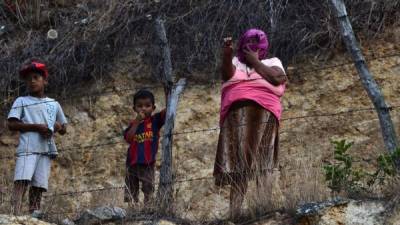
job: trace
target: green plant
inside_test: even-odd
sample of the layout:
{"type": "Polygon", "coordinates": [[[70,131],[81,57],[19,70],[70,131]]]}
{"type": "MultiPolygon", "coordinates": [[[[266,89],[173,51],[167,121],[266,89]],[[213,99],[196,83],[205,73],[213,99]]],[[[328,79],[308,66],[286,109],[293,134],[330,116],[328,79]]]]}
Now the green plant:
{"type": "Polygon", "coordinates": [[[332,190],[333,193],[338,193],[344,190],[347,191],[352,191],[357,190],[361,188],[360,181],[364,176],[363,172],[359,170],[354,170],[353,165],[354,158],[347,152],[353,144],[352,142],[349,143],[344,140],[339,141],[333,141],[334,147],[334,162],[326,163],[323,167],[325,174],[325,178],[328,183],[328,187],[332,190]]]}
{"type": "Polygon", "coordinates": [[[378,168],[377,169],[373,174],[370,174],[371,179],[368,182],[369,187],[377,181],[381,184],[384,183],[384,182],[386,178],[395,176],[398,172],[397,166],[399,162],[400,158],[400,148],[398,148],[391,153],[387,153],[379,155],[377,159],[378,168]]]}
{"type": "Polygon", "coordinates": [[[400,159],[400,148],[399,148],[392,152],[379,155],[377,159],[377,169],[373,172],[368,172],[362,169],[356,168],[353,167],[354,157],[347,153],[354,143],[343,140],[339,141],[333,141],[334,147],[334,160],[331,162],[325,163],[323,167],[325,175],[325,179],[327,182],[329,187],[334,194],[343,191],[350,193],[358,193],[367,191],[369,187],[370,187],[376,183],[383,184],[386,178],[395,176],[398,172],[396,166],[397,160],[400,159]]]}

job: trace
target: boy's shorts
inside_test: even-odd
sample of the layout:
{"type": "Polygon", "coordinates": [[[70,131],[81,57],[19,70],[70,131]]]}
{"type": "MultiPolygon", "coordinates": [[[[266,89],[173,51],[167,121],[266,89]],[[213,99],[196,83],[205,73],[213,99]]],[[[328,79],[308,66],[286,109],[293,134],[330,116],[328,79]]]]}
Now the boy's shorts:
{"type": "Polygon", "coordinates": [[[18,156],[16,162],[14,178],[14,181],[26,180],[30,181],[31,186],[43,188],[47,190],[48,188],[48,181],[50,173],[51,164],[51,160],[48,156],[40,154],[33,154],[29,155],[23,156],[18,156]]]}
{"type": "Polygon", "coordinates": [[[146,200],[151,197],[154,191],[155,169],[154,164],[150,165],[142,165],[138,164],[131,167],[127,168],[125,180],[126,186],[124,200],[126,202],[130,202],[130,199],[132,199],[136,202],[138,202],[139,192],[139,185],[141,182],[142,186],[141,190],[144,194],[146,200]]]}

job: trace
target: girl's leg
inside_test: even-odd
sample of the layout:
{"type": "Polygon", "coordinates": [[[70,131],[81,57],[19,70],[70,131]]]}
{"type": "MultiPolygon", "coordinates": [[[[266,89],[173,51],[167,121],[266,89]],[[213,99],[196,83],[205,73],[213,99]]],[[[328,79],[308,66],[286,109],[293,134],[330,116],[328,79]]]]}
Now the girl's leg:
{"type": "Polygon", "coordinates": [[[248,183],[247,179],[243,179],[243,180],[237,182],[233,182],[231,185],[230,198],[230,217],[232,220],[236,220],[241,214],[241,208],[244,198],[245,195],[247,191],[248,183]]]}
{"type": "Polygon", "coordinates": [[[20,215],[21,215],[22,203],[23,199],[29,183],[29,181],[25,180],[18,180],[14,182],[14,187],[12,199],[12,214],[17,216],[20,215]]]}
{"type": "Polygon", "coordinates": [[[29,212],[32,213],[36,210],[40,210],[40,206],[41,202],[42,194],[45,190],[45,189],[38,187],[31,186],[30,188],[29,195],[29,212]]]}

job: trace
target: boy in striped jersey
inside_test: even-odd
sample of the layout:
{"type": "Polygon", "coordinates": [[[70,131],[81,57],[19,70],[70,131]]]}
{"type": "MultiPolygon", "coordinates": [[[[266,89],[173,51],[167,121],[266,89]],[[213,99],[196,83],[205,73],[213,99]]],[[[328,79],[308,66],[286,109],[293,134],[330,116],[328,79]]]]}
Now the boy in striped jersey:
{"type": "Polygon", "coordinates": [[[145,205],[151,201],[154,191],[154,183],[155,175],[154,171],[155,167],[156,156],[158,149],[160,135],[159,134],[161,128],[164,124],[166,111],[164,108],[161,112],[152,115],[156,108],[154,96],[149,90],[141,90],[134,94],[133,108],[137,115],[124,132],[124,138],[129,144],[126,163],[127,169],[125,181],[127,186],[125,193],[125,202],[130,202],[131,199],[138,203],[139,187],[139,183],[142,183],[142,190],[144,194],[144,201],[145,205]]]}

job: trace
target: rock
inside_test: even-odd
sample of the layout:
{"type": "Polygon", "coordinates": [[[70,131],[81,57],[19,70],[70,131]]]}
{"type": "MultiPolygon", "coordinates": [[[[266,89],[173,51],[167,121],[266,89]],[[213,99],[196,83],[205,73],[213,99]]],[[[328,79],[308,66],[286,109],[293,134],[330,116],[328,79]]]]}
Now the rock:
{"type": "Polygon", "coordinates": [[[338,224],[355,225],[374,225],[385,224],[385,218],[383,217],[384,207],[382,202],[378,201],[364,201],[346,200],[338,199],[338,200],[316,203],[309,203],[302,206],[297,211],[300,216],[298,219],[299,223],[297,224],[334,225],[338,224]]]}
{"type": "Polygon", "coordinates": [[[382,214],[384,211],[384,207],[382,203],[383,202],[366,201],[368,202],[360,202],[352,201],[348,206],[346,211],[345,214],[345,224],[354,225],[367,225],[384,224],[384,217],[383,219],[382,214]]]}
{"type": "MultiPolygon", "coordinates": [[[[175,225],[180,224],[182,223],[177,223],[167,220],[162,220],[164,219],[157,220],[146,219],[142,220],[131,220],[124,221],[124,223],[122,224],[129,225],[175,225]]],[[[111,225],[110,223],[109,225],[111,225]]]]}
{"type": "Polygon", "coordinates": [[[37,219],[36,218],[32,218],[28,216],[16,216],[6,215],[2,214],[1,216],[0,214],[0,225],[41,225],[53,225],[52,223],[48,223],[37,219]]]}
{"type": "Polygon", "coordinates": [[[338,206],[341,205],[346,204],[350,201],[339,198],[328,201],[322,202],[312,202],[304,204],[299,207],[296,212],[297,216],[313,215],[318,213],[325,209],[326,208],[334,206],[338,206]]]}
{"type": "Polygon", "coordinates": [[[80,124],[89,123],[91,120],[91,118],[90,118],[88,113],[84,111],[80,111],[78,112],[72,117],[72,121],[75,123],[82,123],[80,124]]]}
{"type": "Polygon", "coordinates": [[[104,207],[100,207],[93,209],[87,210],[80,216],[81,217],[74,222],[77,224],[88,225],[117,220],[121,220],[125,218],[126,216],[126,212],[124,209],[116,207],[112,207],[102,206],[104,207]]]}
{"type": "Polygon", "coordinates": [[[64,219],[61,224],[64,225],[74,225],[76,224],[72,221],[68,219],[64,219]]]}
{"type": "Polygon", "coordinates": [[[157,222],[152,224],[155,225],[175,225],[177,224],[170,221],[164,220],[160,220],[157,222]]]}

